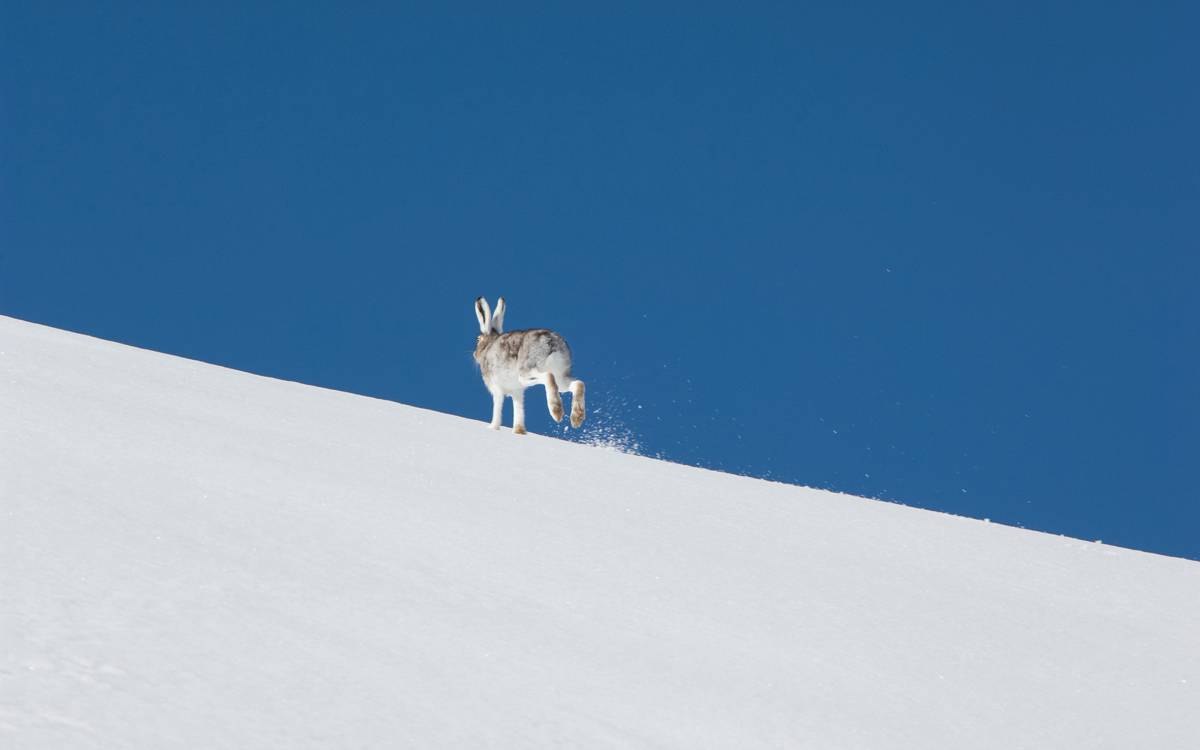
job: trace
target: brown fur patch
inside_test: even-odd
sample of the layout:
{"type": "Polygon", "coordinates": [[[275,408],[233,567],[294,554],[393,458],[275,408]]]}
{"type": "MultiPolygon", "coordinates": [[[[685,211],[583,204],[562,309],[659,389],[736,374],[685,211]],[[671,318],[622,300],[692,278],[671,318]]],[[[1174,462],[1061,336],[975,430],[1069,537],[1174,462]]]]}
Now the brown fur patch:
{"type": "Polygon", "coordinates": [[[518,357],[522,343],[522,338],[518,336],[508,335],[501,335],[497,343],[502,353],[505,358],[514,360],[518,357]]]}

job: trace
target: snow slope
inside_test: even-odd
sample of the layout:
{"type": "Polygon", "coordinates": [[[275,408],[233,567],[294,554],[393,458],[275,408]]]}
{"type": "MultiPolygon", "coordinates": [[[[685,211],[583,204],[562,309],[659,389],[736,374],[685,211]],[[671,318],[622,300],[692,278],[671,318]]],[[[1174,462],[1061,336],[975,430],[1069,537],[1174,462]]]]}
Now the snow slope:
{"type": "Polygon", "coordinates": [[[1200,746],[1200,564],[825,492],[710,472],[545,438],[492,432],[477,422],[392,403],[241,373],[0,317],[0,748],[570,747],[575,748],[1194,748],[1200,746]]]}

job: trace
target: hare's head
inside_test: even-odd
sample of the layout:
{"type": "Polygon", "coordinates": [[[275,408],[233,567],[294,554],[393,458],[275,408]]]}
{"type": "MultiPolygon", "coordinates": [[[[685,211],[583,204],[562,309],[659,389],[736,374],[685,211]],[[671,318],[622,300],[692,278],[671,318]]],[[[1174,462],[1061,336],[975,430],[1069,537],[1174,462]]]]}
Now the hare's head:
{"type": "Polygon", "coordinates": [[[503,297],[499,297],[494,313],[490,308],[487,301],[482,297],[478,297],[475,302],[475,310],[480,326],[481,333],[478,337],[474,356],[478,362],[483,352],[492,341],[503,332],[503,319],[505,312],[505,302],[503,297]]]}

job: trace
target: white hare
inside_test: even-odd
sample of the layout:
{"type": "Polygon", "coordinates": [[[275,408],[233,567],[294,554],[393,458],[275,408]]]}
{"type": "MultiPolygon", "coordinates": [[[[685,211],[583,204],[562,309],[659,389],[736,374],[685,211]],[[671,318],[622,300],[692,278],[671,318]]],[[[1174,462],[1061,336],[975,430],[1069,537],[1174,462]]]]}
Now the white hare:
{"type": "Polygon", "coordinates": [[[504,299],[499,297],[494,314],[483,297],[475,300],[475,310],[481,330],[473,356],[480,368],[483,380],[493,399],[492,429],[500,429],[504,396],[511,396],[513,403],[513,432],[520,435],[526,433],[523,400],[525,388],[539,383],[545,386],[548,409],[554,420],[559,423],[563,416],[563,405],[560,393],[571,392],[571,426],[579,428],[585,418],[585,384],[571,376],[572,361],[570,348],[560,334],[546,329],[530,329],[503,333],[504,299]]]}

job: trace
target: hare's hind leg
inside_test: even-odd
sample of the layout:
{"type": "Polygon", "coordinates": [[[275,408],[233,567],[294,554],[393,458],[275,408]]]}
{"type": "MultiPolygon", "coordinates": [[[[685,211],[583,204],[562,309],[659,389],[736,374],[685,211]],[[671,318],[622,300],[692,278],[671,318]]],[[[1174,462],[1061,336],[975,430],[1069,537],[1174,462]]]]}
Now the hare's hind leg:
{"type": "Polygon", "coordinates": [[[561,422],[564,414],[563,405],[559,392],[559,388],[554,375],[551,371],[544,374],[544,382],[548,408],[551,415],[555,422],[561,422]]]}
{"type": "Polygon", "coordinates": [[[585,385],[583,381],[579,380],[575,380],[571,384],[570,388],[572,395],[571,423],[573,427],[578,428],[582,425],[586,415],[585,408],[585,385]]]}
{"type": "Polygon", "coordinates": [[[579,428],[585,419],[586,415],[585,406],[585,385],[583,381],[566,376],[560,376],[558,380],[558,387],[561,392],[569,391],[572,395],[571,424],[574,428],[579,428]]]}

